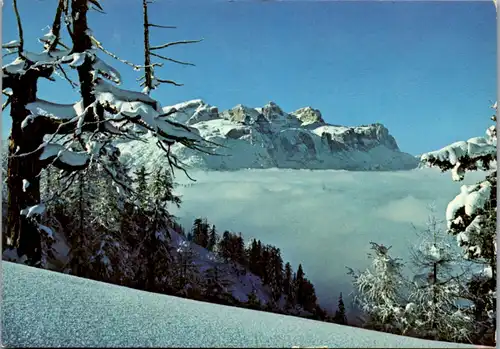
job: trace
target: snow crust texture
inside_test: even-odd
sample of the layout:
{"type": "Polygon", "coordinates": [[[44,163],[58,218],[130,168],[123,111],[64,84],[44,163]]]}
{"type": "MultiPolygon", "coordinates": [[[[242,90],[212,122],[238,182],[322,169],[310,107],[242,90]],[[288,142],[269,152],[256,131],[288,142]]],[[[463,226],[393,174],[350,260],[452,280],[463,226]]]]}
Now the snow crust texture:
{"type": "MultiPolygon", "coordinates": [[[[350,127],[327,124],[319,110],[308,107],[289,113],[284,112],[277,104],[271,102],[260,108],[252,108],[240,105],[228,110],[219,112],[218,108],[207,104],[201,100],[192,100],[171,106],[164,107],[162,112],[170,114],[170,120],[186,125],[197,130],[203,138],[217,144],[212,151],[216,156],[190,149],[180,144],[173,145],[172,151],[181,161],[189,167],[207,170],[235,170],[247,168],[333,169],[356,170],[403,170],[416,168],[420,160],[411,155],[400,151],[395,139],[383,125],[378,123],[364,126],[350,127]]],[[[148,142],[130,141],[119,145],[123,155],[136,166],[162,164],[163,155],[155,145],[154,140],[151,136],[148,142]],[[135,153],[141,156],[131,156],[135,153]]]]}
{"type": "Polygon", "coordinates": [[[287,347],[298,346],[361,347],[450,348],[475,346],[422,340],[293,317],[207,303],[145,292],[2,261],[3,290],[2,315],[2,344],[9,347],[226,347],[287,347]]]}

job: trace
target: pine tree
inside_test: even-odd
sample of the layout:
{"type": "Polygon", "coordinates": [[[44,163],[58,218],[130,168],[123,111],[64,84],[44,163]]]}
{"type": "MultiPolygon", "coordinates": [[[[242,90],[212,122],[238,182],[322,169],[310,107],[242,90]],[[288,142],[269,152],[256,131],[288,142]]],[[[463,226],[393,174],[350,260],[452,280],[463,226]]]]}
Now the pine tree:
{"type": "Polygon", "coordinates": [[[272,294],[272,299],[276,302],[279,300],[283,292],[283,261],[281,257],[281,254],[279,249],[275,247],[270,247],[270,260],[268,266],[268,273],[270,277],[269,282],[272,294]]]}
{"type": "MultiPolygon", "coordinates": [[[[78,174],[78,178],[69,197],[74,206],[68,207],[70,216],[74,216],[72,224],[68,227],[69,234],[69,240],[71,245],[69,266],[73,275],[84,277],[89,277],[89,263],[92,259],[95,241],[94,236],[94,232],[88,228],[90,224],[92,199],[94,199],[91,192],[83,172],[78,174]]],[[[94,177],[95,171],[90,167],[87,172],[90,176],[94,177]]]]}
{"type": "Polygon", "coordinates": [[[295,304],[294,289],[293,280],[294,276],[293,275],[293,271],[290,263],[288,261],[285,265],[284,275],[283,286],[283,291],[286,297],[286,304],[287,308],[292,308],[295,304]]]}
{"type": "Polygon", "coordinates": [[[176,279],[175,286],[179,293],[179,294],[186,295],[189,289],[196,289],[200,287],[201,279],[198,269],[194,263],[195,253],[190,242],[182,241],[177,248],[174,261],[175,265],[174,271],[176,279]]]}
{"type": "Polygon", "coordinates": [[[265,262],[263,256],[264,249],[261,241],[259,239],[257,242],[256,252],[257,254],[256,271],[257,271],[256,275],[261,276],[259,277],[263,278],[265,271],[265,262]]]}
{"type": "Polygon", "coordinates": [[[142,167],[135,171],[136,194],[137,204],[142,210],[147,210],[148,206],[148,179],[149,173],[146,172],[146,169],[143,165],[142,167]]]}
{"type": "Polygon", "coordinates": [[[404,332],[430,339],[452,341],[468,341],[472,333],[472,319],[465,314],[464,308],[460,306],[460,299],[466,291],[461,279],[462,273],[454,272],[454,266],[458,264],[464,265],[462,258],[457,254],[448,241],[451,237],[441,230],[441,222],[435,216],[432,206],[426,229],[419,233],[420,237],[419,243],[411,249],[412,264],[421,274],[415,276],[411,286],[409,299],[404,316],[405,322],[404,332]]]}
{"type": "Polygon", "coordinates": [[[225,302],[228,297],[228,289],[231,284],[226,271],[224,271],[223,264],[215,255],[211,255],[209,258],[211,262],[211,266],[206,270],[205,275],[205,288],[204,295],[207,300],[215,301],[220,302],[225,302]]]}
{"type": "Polygon", "coordinates": [[[239,233],[238,236],[234,236],[233,241],[234,249],[234,253],[232,257],[233,260],[238,263],[242,266],[245,267],[247,266],[247,262],[245,250],[245,245],[244,240],[241,233],[239,233]]]}
{"type": "Polygon", "coordinates": [[[333,321],[338,324],[347,325],[347,319],[345,310],[345,306],[343,300],[342,294],[341,292],[339,298],[338,302],[338,306],[334,316],[333,321]]]}
{"type": "Polygon", "coordinates": [[[249,309],[259,310],[262,309],[262,306],[260,301],[257,296],[255,289],[254,289],[247,295],[248,299],[246,303],[249,309]]]}
{"type": "Polygon", "coordinates": [[[208,250],[213,252],[217,244],[218,240],[218,238],[215,225],[212,225],[212,227],[209,233],[208,244],[207,248],[208,250]]]}
{"type": "MultiPolygon", "coordinates": [[[[474,314],[476,322],[480,324],[477,332],[480,339],[485,338],[485,344],[494,342],[493,338],[496,326],[496,228],[497,206],[497,166],[496,162],[497,148],[497,135],[496,128],[497,116],[493,115],[491,119],[495,123],[486,130],[486,137],[477,137],[461,142],[456,142],[439,150],[422,155],[421,161],[428,165],[437,167],[444,171],[451,170],[453,180],[460,181],[464,179],[466,171],[484,170],[487,174],[485,179],[474,185],[462,185],[460,194],[449,203],[446,213],[448,230],[450,234],[456,236],[466,258],[482,266],[483,272],[471,278],[469,282],[469,298],[474,304],[474,314]]],[[[492,107],[498,113],[497,102],[492,107]]]]}
{"type": "Polygon", "coordinates": [[[304,310],[314,313],[316,306],[317,299],[314,286],[308,279],[304,278],[304,280],[302,286],[303,303],[301,305],[303,306],[304,310]]]}
{"type": "Polygon", "coordinates": [[[302,305],[304,305],[305,301],[305,291],[304,289],[305,275],[301,264],[299,264],[295,277],[294,282],[294,292],[296,299],[297,304],[302,305]]]}
{"type": "Polygon", "coordinates": [[[407,303],[403,295],[403,289],[405,285],[405,281],[402,272],[403,264],[399,258],[394,258],[389,255],[390,248],[383,245],[371,242],[371,249],[374,253],[368,255],[372,262],[371,268],[367,269],[360,274],[349,268],[349,274],[353,277],[355,293],[355,301],[365,313],[367,317],[364,325],[369,328],[388,331],[390,332],[399,331],[400,327],[401,314],[407,303]]]}
{"type": "Polygon", "coordinates": [[[246,253],[247,255],[249,270],[254,274],[258,276],[262,276],[259,269],[259,265],[261,257],[261,252],[258,244],[256,239],[253,239],[246,253]]]}
{"type": "Polygon", "coordinates": [[[224,231],[224,232],[220,241],[219,240],[218,249],[218,253],[221,258],[223,258],[226,263],[229,261],[231,256],[230,251],[230,245],[231,235],[229,231],[224,231]]]}
{"type": "Polygon", "coordinates": [[[207,222],[206,218],[196,218],[193,224],[192,232],[193,238],[193,242],[201,246],[202,247],[207,248],[209,241],[209,232],[208,230],[209,226],[207,222]]]}
{"type": "Polygon", "coordinates": [[[173,204],[179,208],[182,202],[181,198],[174,193],[174,184],[171,172],[167,169],[161,169],[154,172],[153,180],[151,184],[150,192],[155,201],[164,209],[166,210],[168,204],[173,204]]]}
{"type": "Polygon", "coordinates": [[[269,275],[269,270],[268,266],[270,261],[270,255],[269,246],[265,245],[267,246],[263,246],[261,258],[259,263],[261,275],[260,275],[264,284],[267,285],[270,283],[271,275],[269,275]]]}

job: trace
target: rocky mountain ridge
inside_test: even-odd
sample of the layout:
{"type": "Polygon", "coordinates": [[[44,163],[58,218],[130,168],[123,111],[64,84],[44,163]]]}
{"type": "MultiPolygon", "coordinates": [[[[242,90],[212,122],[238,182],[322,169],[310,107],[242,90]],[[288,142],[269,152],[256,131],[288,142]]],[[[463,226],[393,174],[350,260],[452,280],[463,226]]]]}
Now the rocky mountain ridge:
{"type": "MultiPolygon", "coordinates": [[[[220,112],[218,108],[198,99],[162,108],[165,113],[170,113],[171,120],[193,127],[206,139],[219,145],[212,150],[218,155],[213,155],[197,152],[177,144],[172,147],[172,152],[189,167],[207,170],[235,170],[245,168],[339,169],[352,170],[403,170],[416,168],[419,160],[411,155],[400,151],[396,141],[385,126],[380,123],[351,127],[330,124],[325,122],[320,111],[311,107],[302,108],[290,113],[284,112],[276,103],[271,102],[260,108],[251,108],[240,104],[231,109],[220,112]]],[[[132,141],[120,144],[121,151],[127,159],[139,165],[149,166],[161,162],[162,152],[149,142],[144,143],[132,141]],[[134,152],[141,155],[134,156],[134,152]],[[131,147],[135,149],[133,153],[131,147]]]]}

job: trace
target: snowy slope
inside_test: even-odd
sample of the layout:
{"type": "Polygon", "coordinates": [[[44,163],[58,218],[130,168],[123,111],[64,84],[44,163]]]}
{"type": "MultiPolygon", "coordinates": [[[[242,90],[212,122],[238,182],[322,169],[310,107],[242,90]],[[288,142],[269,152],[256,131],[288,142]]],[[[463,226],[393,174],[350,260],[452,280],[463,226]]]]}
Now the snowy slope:
{"type": "MultiPolygon", "coordinates": [[[[194,100],[163,108],[163,112],[170,114],[171,119],[197,129],[204,138],[221,145],[214,150],[220,157],[193,151],[181,145],[173,146],[173,153],[188,166],[206,170],[235,170],[245,168],[341,169],[354,170],[403,170],[417,167],[419,160],[413,156],[400,151],[395,140],[384,126],[379,124],[351,127],[332,125],[325,123],[319,110],[308,107],[300,109],[292,113],[286,113],[277,104],[271,102],[261,108],[252,108],[241,105],[220,113],[217,107],[211,106],[200,100],[194,100]]],[[[147,143],[132,141],[120,144],[124,157],[133,165],[143,165],[147,167],[163,164],[165,155],[157,147],[151,137],[147,143]]]]}
{"type": "Polygon", "coordinates": [[[270,291],[268,287],[263,285],[261,279],[257,276],[249,272],[241,273],[237,273],[235,268],[242,270],[243,268],[237,265],[226,263],[217,258],[215,254],[196,244],[188,242],[185,238],[174,231],[170,230],[171,241],[170,243],[173,248],[173,254],[177,254],[189,247],[190,247],[193,254],[193,262],[202,276],[209,269],[217,265],[219,269],[220,278],[228,282],[226,292],[230,293],[234,298],[241,302],[248,302],[248,295],[254,290],[258,300],[265,305],[270,299],[270,291]]]}
{"type": "Polygon", "coordinates": [[[133,347],[275,347],[310,346],[349,347],[403,347],[426,348],[478,347],[416,339],[292,317],[200,302],[180,298],[149,293],[2,261],[3,294],[2,311],[2,345],[16,347],[36,346],[41,347],[72,346],[133,347]]]}

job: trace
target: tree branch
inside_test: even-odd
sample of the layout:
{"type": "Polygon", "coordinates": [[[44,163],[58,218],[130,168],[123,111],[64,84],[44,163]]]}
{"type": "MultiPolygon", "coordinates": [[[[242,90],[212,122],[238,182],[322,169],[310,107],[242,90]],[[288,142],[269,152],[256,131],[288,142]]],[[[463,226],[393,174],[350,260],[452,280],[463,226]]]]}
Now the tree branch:
{"type": "Polygon", "coordinates": [[[164,83],[171,84],[177,86],[183,86],[183,84],[180,84],[176,82],[171,80],[167,80],[163,79],[155,78],[156,81],[160,83],[164,83]]]}
{"type": "Polygon", "coordinates": [[[99,10],[104,11],[98,0],[87,0],[90,2],[98,8],[99,10]]]}
{"type": "Polygon", "coordinates": [[[65,0],[64,3],[64,9],[63,9],[65,16],[65,22],[67,29],[68,32],[72,40],[74,39],[74,35],[71,29],[71,18],[69,15],[69,1],[71,0],[65,0]]]}
{"type": "Polygon", "coordinates": [[[189,40],[177,41],[164,44],[156,46],[153,46],[149,49],[152,50],[157,50],[165,48],[172,46],[185,44],[198,43],[204,40],[202,39],[198,40],[189,40]]]}
{"type": "Polygon", "coordinates": [[[101,10],[98,8],[94,6],[92,6],[91,9],[102,14],[106,14],[106,12],[101,10]]]}
{"type": "Polygon", "coordinates": [[[7,98],[7,100],[3,103],[2,107],[2,111],[5,110],[6,107],[10,104],[11,100],[10,94],[7,98]]]}
{"type": "Polygon", "coordinates": [[[24,44],[23,31],[22,24],[20,16],[17,5],[17,0],[13,0],[13,6],[16,18],[18,30],[19,38],[18,54],[20,58],[24,49],[24,44]]]}
{"type": "Polygon", "coordinates": [[[75,83],[69,78],[69,77],[61,65],[59,65],[56,67],[60,70],[63,77],[69,83],[73,89],[79,85],[75,83]]]}
{"type": "Polygon", "coordinates": [[[168,29],[175,29],[178,27],[174,26],[168,26],[160,25],[149,23],[148,26],[151,27],[163,28],[168,29]]]}
{"type": "Polygon", "coordinates": [[[11,55],[17,53],[13,51],[12,52],[8,52],[5,54],[3,54],[2,58],[4,58],[11,55]]]}
{"type": "Polygon", "coordinates": [[[51,31],[54,36],[54,38],[50,44],[48,48],[49,51],[54,51],[59,43],[60,35],[61,23],[61,19],[64,8],[64,4],[65,0],[59,0],[58,6],[56,12],[51,31]]]}
{"type": "Polygon", "coordinates": [[[185,62],[177,60],[164,56],[157,54],[153,52],[149,53],[153,56],[172,62],[183,65],[195,66],[195,64],[189,62],[185,62]]]}
{"type": "MultiPolygon", "coordinates": [[[[103,52],[113,58],[127,65],[132,67],[135,70],[139,70],[145,68],[145,66],[135,64],[129,61],[122,59],[115,54],[110,51],[109,51],[103,47],[102,43],[97,40],[94,36],[90,36],[91,40],[93,41],[97,48],[98,48],[103,52]]],[[[158,65],[156,66],[161,66],[161,64],[159,63],[154,63],[154,64],[150,66],[158,65]]]]}
{"type": "MultiPolygon", "coordinates": [[[[51,44],[51,41],[44,39],[40,38],[39,40],[38,38],[38,41],[44,44],[49,45],[51,44]]],[[[68,47],[70,46],[68,46],[61,42],[58,42],[58,45],[67,50],[71,49],[68,47]]]]}

